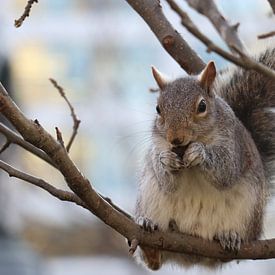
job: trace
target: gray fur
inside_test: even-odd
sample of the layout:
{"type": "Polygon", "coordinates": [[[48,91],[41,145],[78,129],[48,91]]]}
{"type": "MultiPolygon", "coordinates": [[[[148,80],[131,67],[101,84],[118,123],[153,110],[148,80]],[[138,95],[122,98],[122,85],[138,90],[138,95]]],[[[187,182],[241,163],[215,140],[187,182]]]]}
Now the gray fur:
{"type": "MultiPolygon", "coordinates": [[[[221,75],[218,79],[215,86],[215,90],[230,106],[236,115],[250,133],[260,153],[265,167],[266,175],[269,181],[273,175],[272,171],[275,155],[275,114],[273,108],[275,108],[275,81],[267,78],[259,73],[242,69],[236,69],[232,71],[229,70],[221,75]],[[224,81],[224,78],[228,78],[229,74],[230,81],[224,81]]],[[[275,48],[271,49],[268,49],[257,57],[255,59],[275,70],[275,48]]]]}

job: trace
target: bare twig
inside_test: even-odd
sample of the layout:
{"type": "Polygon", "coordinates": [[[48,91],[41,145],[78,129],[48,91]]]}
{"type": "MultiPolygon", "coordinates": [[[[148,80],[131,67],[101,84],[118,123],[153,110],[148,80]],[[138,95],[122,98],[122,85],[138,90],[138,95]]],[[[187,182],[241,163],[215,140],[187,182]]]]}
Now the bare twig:
{"type": "Polygon", "coordinates": [[[229,24],[216,5],[213,0],[186,0],[190,6],[196,10],[200,13],[204,15],[208,18],[219,33],[220,35],[227,44],[233,53],[235,53],[234,50],[230,45],[234,45],[240,49],[245,52],[246,51],[244,46],[237,34],[237,30],[239,26],[239,23],[232,25],[229,24]]]}
{"type": "Polygon", "coordinates": [[[172,9],[180,16],[182,25],[203,43],[207,46],[207,49],[210,53],[211,51],[215,52],[221,56],[235,64],[244,68],[248,70],[254,70],[266,76],[275,80],[275,71],[262,64],[255,61],[245,54],[238,49],[235,45],[231,45],[234,49],[236,51],[241,55],[238,57],[226,51],[219,47],[215,44],[205,35],[197,28],[189,17],[187,13],[182,10],[176,3],[174,0],[166,0],[169,4],[172,9]]]}
{"type": "Polygon", "coordinates": [[[269,3],[272,9],[274,14],[275,14],[275,0],[268,0],[269,3]]]}
{"type": "Polygon", "coordinates": [[[16,28],[18,28],[22,25],[26,18],[27,17],[31,14],[30,13],[32,6],[34,3],[38,3],[38,0],[28,0],[28,1],[25,7],[24,11],[22,15],[19,19],[15,20],[14,24],[16,28]]]}
{"type": "Polygon", "coordinates": [[[62,134],[58,127],[55,127],[56,132],[57,140],[61,145],[63,147],[64,147],[64,143],[63,139],[62,134]]]}
{"type": "Polygon", "coordinates": [[[7,140],[0,150],[0,155],[2,153],[8,148],[11,143],[9,140],[7,140]]]}
{"type": "MultiPolygon", "coordinates": [[[[49,164],[56,168],[55,164],[54,164],[45,152],[37,148],[23,139],[13,131],[1,123],[0,124],[0,133],[2,133],[7,139],[10,143],[16,144],[33,154],[39,158],[45,161],[49,164]]],[[[119,211],[129,218],[132,219],[131,215],[117,206],[112,202],[110,198],[104,196],[99,193],[98,194],[105,200],[118,211],[119,211]]],[[[40,125],[36,119],[35,121],[36,124],[40,125]]]]}
{"type": "Polygon", "coordinates": [[[6,126],[0,122],[0,133],[2,133],[10,143],[16,144],[33,154],[45,161],[54,167],[56,167],[55,165],[47,155],[41,150],[31,144],[23,139],[17,134],[6,126]]]}
{"type": "Polygon", "coordinates": [[[189,74],[197,74],[201,72],[205,66],[204,62],[201,59],[190,47],[177,31],[173,27],[162,12],[162,8],[159,0],[126,0],[131,7],[141,16],[156,36],[162,45],[165,49],[182,68],[189,74]]]}
{"type": "Polygon", "coordinates": [[[134,239],[131,241],[130,242],[129,254],[132,255],[134,254],[139,244],[137,239],[134,239]]]}
{"type": "Polygon", "coordinates": [[[258,34],[258,39],[262,39],[269,38],[275,35],[275,31],[272,31],[267,33],[259,35],[258,34]]]}
{"type": "Polygon", "coordinates": [[[63,88],[59,85],[58,85],[57,81],[52,78],[49,79],[53,85],[58,91],[62,97],[63,97],[70,109],[72,118],[73,120],[73,132],[66,147],[67,152],[69,153],[69,151],[74,140],[77,134],[77,131],[79,127],[81,121],[78,119],[74,109],[72,105],[66,96],[66,95],[63,88]]]}
{"type": "Polygon", "coordinates": [[[10,177],[15,177],[24,181],[32,184],[46,191],[52,195],[53,196],[63,201],[66,201],[75,203],[80,206],[87,208],[85,204],[82,200],[73,193],[59,189],[56,188],[42,179],[33,176],[23,172],[13,167],[1,160],[0,161],[0,168],[8,173],[10,177]]]}

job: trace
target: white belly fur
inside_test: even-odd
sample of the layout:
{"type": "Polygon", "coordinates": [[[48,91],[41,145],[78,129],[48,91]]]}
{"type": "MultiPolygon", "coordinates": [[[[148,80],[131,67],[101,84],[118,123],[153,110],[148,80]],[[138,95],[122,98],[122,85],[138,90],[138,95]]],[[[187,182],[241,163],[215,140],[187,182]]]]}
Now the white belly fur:
{"type": "Polygon", "coordinates": [[[141,182],[140,189],[142,193],[140,204],[140,208],[142,215],[152,220],[153,222],[158,224],[161,230],[167,230],[170,219],[174,219],[178,227],[181,232],[199,236],[206,239],[212,240],[216,233],[232,230],[239,233],[241,237],[245,236],[246,227],[250,218],[251,210],[254,206],[256,194],[252,187],[245,184],[237,184],[230,188],[219,190],[206,180],[198,170],[191,170],[186,170],[179,179],[179,186],[177,190],[171,193],[160,190],[155,177],[148,175],[144,176],[145,180],[141,182]],[[150,179],[150,182],[146,182],[146,179],[150,179]]]}

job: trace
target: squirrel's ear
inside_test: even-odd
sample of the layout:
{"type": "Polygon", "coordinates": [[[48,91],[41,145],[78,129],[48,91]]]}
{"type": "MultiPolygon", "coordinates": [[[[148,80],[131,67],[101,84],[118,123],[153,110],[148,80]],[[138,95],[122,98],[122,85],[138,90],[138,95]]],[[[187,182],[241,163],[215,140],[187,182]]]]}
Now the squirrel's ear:
{"type": "Polygon", "coordinates": [[[154,77],[154,78],[158,85],[161,90],[164,89],[164,88],[167,84],[169,82],[167,77],[159,71],[153,66],[152,67],[152,73],[154,77]]]}
{"type": "Polygon", "coordinates": [[[213,83],[215,79],[216,75],[216,69],[214,61],[210,61],[206,66],[203,71],[202,71],[198,77],[200,84],[203,88],[209,89],[213,83]]]}

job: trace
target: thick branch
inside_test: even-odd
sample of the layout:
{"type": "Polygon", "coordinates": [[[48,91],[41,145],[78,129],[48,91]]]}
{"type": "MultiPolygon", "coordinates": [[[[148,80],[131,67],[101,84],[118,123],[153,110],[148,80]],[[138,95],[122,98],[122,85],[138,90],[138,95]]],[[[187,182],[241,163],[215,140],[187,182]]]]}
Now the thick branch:
{"type": "Polygon", "coordinates": [[[19,19],[15,20],[14,24],[17,28],[21,26],[25,20],[30,14],[31,9],[33,4],[36,3],[38,3],[38,0],[28,0],[28,1],[25,7],[24,11],[22,15],[19,19]]]}
{"type": "Polygon", "coordinates": [[[204,15],[208,18],[219,33],[222,38],[226,43],[234,54],[235,53],[234,49],[230,45],[234,45],[243,51],[245,51],[245,48],[243,44],[237,34],[237,31],[239,24],[231,25],[229,24],[216,5],[213,0],[186,0],[190,6],[196,10],[200,13],[204,15]]]}
{"type": "Polygon", "coordinates": [[[63,201],[66,201],[75,203],[80,206],[87,208],[86,206],[79,197],[77,197],[74,193],[55,188],[55,187],[48,183],[42,179],[33,176],[18,170],[1,160],[0,161],[0,168],[8,173],[10,177],[15,177],[25,181],[34,185],[41,188],[49,193],[53,196],[63,201]]]}
{"type": "Polygon", "coordinates": [[[246,55],[233,45],[231,45],[235,51],[239,53],[239,57],[236,56],[226,51],[219,47],[215,44],[205,35],[199,30],[189,17],[187,13],[182,10],[176,3],[174,0],[166,0],[174,11],[180,16],[182,25],[191,33],[207,46],[207,50],[215,52],[221,56],[235,64],[244,68],[248,70],[254,70],[262,74],[275,80],[275,71],[262,64],[255,61],[246,55]]]}
{"type": "Polygon", "coordinates": [[[205,66],[204,62],[200,58],[190,47],[177,31],[173,27],[164,15],[159,0],[126,0],[131,7],[141,16],[156,36],[162,45],[166,50],[181,67],[189,74],[197,74],[201,72],[205,66]]]}

